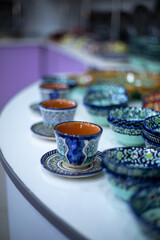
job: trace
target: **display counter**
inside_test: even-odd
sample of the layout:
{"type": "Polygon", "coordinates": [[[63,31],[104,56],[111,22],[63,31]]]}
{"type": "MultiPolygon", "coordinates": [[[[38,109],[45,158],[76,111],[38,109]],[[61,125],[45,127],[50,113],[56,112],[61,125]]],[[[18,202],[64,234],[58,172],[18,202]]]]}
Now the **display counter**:
{"type": "MultiPolygon", "coordinates": [[[[78,178],[66,178],[52,173],[43,168],[40,162],[42,155],[49,151],[57,148],[55,141],[50,141],[36,136],[31,130],[31,126],[36,123],[42,121],[41,116],[30,108],[31,104],[39,102],[41,100],[38,86],[40,82],[36,82],[20,92],[6,105],[1,114],[0,121],[0,134],[1,160],[7,175],[7,189],[10,236],[11,240],[24,239],[22,240],[37,239],[59,239],[74,239],[111,240],[121,239],[126,240],[145,239],[141,233],[138,225],[133,216],[127,203],[116,197],[103,172],[93,176],[78,178]]],[[[104,126],[98,150],[102,151],[109,148],[122,146],[114,137],[112,130],[104,126]]],[[[76,91],[72,93],[72,97],[75,97],[78,103],[78,108],[76,113],[75,120],[91,121],[90,117],[87,112],[82,103],[83,95],[78,95],[76,91]]]]}

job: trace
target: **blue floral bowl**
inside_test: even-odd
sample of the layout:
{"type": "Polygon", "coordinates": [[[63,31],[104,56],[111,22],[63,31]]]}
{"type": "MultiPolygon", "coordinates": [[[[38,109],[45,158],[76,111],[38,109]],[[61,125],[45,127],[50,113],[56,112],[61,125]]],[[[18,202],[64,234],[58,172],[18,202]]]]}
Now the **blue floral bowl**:
{"type": "Polygon", "coordinates": [[[109,111],[108,116],[109,120],[113,120],[116,122],[114,123],[119,125],[119,124],[128,126],[129,127],[135,127],[142,128],[143,122],[146,118],[159,114],[160,113],[156,111],[151,109],[140,107],[132,107],[126,106],[128,107],[122,107],[113,109],[109,111]]]}
{"type": "Polygon", "coordinates": [[[103,130],[102,129],[101,127],[95,124],[86,122],[74,121],[69,121],[71,122],[66,122],[58,124],[54,127],[55,136],[56,136],[57,145],[57,149],[60,156],[60,157],[66,166],[66,167],[77,168],[85,168],[89,166],[94,160],[97,152],[98,146],[99,141],[103,130]]]}
{"type": "Polygon", "coordinates": [[[150,186],[155,184],[156,180],[150,179],[135,178],[135,177],[126,176],[114,173],[114,172],[108,170],[105,165],[103,171],[104,171],[106,175],[106,179],[109,183],[113,191],[117,197],[123,200],[128,202],[135,193],[138,190],[142,187],[150,186]]]}
{"type": "Polygon", "coordinates": [[[160,152],[156,150],[139,147],[130,147],[128,148],[117,148],[105,150],[101,155],[102,159],[103,168],[106,173],[106,177],[116,195],[117,196],[128,202],[133,195],[139,188],[147,186],[155,185],[160,178],[160,152]]]}
{"type": "Polygon", "coordinates": [[[113,94],[111,93],[118,94],[127,94],[127,92],[125,88],[125,87],[122,86],[114,83],[98,82],[100,83],[96,83],[86,86],[88,92],[103,92],[103,91],[113,94]]]}
{"type": "Polygon", "coordinates": [[[158,143],[156,143],[151,140],[147,138],[147,135],[146,137],[142,131],[142,135],[141,133],[143,140],[144,138],[145,146],[148,148],[152,148],[156,149],[160,151],[160,144],[158,143]]]}
{"type": "Polygon", "coordinates": [[[149,116],[153,116],[158,114],[158,112],[154,111],[155,110],[145,108],[137,107],[119,107],[121,108],[116,108],[109,111],[107,118],[108,123],[114,134],[117,140],[127,146],[140,146],[144,144],[144,140],[141,135],[142,131],[143,121],[149,116]]]}
{"type": "Polygon", "coordinates": [[[160,137],[158,137],[158,136],[153,134],[146,130],[147,129],[142,128],[142,132],[144,137],[146,138],[150,141],[156,144],[159,144],[160,146],[160,137]]]}
{"type": "Polygon", "coordinates": [[[153,136],[158,137],[160,138],[160,114],[158,114],[155,116],[149,117],[143,121],[143,128],[153,136]]]}
{"type": "Polygon", "coordinates": [[[128,102],[128,96],[125,94],[113,94],[106,92],[91,92],[85,95],[83,102],[94,123],[99,124],[103,126],[108,126],[107,120],[106,118],[108,114],[108,111],[115,107],[126,106],[128,102]]]}
{"type": "Polygon", "coordinates": [[[67,98],[67,94],[69,94],[70,90],[69,86],[67,84],[57,83],[41,83],[40,86],[40,91],[41,97],[43,101],[51,99],[62,98],[67,98]]]}
{"type": "Polygon", "coordinates": [[[102,157],[104,165],[108,170],[113,172],[117,174],[134,177],[147,178],[159,177],[160,175],[160,151],[154,149],[142,147],[117,147],[119,148],[115,148],[106,150],[102,153],[102,157]]]}
{"type": "Polygon", "coordinates": [[[53,132],[53,127],[57,124],[62,122],[71,121],[74,119],[75,114],[77,107],[77,103],[74,101],[69,100],[65,99],[49,99],[51,100],[47,100],[40,103],[39,106],[40,112],[42,116],[44,125],[47,128],[52,130],[53,132]]]}
{"type": "Polygon", "coordinates": [[[138,222],[139,225],[142,231],[147,238],[148,239],[160,239],[160,186],[158,181],[158,184],[150,186],[151,187],[145,187],[138,190],[132,197],[130,201],[130,206],[133,213],[138,222]]]}

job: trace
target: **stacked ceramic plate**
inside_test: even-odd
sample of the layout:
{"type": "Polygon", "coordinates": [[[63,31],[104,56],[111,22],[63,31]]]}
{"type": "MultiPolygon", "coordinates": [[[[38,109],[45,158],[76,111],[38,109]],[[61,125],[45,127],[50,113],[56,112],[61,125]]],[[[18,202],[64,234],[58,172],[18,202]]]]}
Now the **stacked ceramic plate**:
{"type": "Polygon", "coordinates": [[[143,121],[142,134],[142,136],[145,142],[146,147],[150,147],[159,149],[160,151],[160,115],[158,115],[150,117],[143,121]]]}

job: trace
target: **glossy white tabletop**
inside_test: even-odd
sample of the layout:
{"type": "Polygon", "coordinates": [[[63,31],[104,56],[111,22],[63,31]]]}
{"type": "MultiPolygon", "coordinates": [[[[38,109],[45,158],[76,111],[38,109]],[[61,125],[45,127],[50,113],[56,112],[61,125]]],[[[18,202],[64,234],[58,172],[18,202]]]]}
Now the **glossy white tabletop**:
{"type": "MultiPolygon", "coordinates": [[[[38,87],[39,83],[37,82],[23,90],[10,101],[2,111],[0,119],[0,144],[3,155],[12,170],[29,190],[33,194],[56,215],[74,229],[88,239],[99,240],[112,240],[121,239],[125,240],[144,239],[141,233],[138,225],[130,211],[128,204],[116,197],[113,192],[104,174],[102,173],[92,177],[76,179],[59,177],[47,171],[41,166],[40,161],[43,154],[51,150],[56,149],[56,142],[42,139],[34,135],[30,129],[33,124],[42,121],[41,116],[37,114],[30,109],[30,105],[40,101],[40,96],[38,87]]],[[[123,146],[116,141],[111,130],[106,127],[103,131],[98,150],[102,151],[112,147],[123,146]]],[[[75,118],[77,120],[92,121],[82,103],[82,96],[75,95],[79,103],[75,118]]]]}

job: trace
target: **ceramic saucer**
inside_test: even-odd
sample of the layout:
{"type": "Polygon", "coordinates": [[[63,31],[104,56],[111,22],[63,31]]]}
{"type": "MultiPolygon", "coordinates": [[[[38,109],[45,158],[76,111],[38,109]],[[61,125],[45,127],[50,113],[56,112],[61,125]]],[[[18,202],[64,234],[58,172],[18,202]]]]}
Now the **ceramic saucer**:
{"type": "Polygon", "coordinates": [[[37,113],[40,113],[39,107],[39,103],[34,103],[30,105],[31,110],[37,113]]]}
{"type": "Polygon", "coordinates": [[[41,159],[41,163],[44,168],[53,173],[59,176],[66,177],[74,178],[89,177],[99,173],[102,171],[102,163],[101,165],[102,160],[99,152],[98,151],[94,161],[85,169],[75,169],[67,167],[63,164],[63,162],[60,158],[58,153],[56,149],[55,149],[44,154],[41,159]]]}
{"type": "Polygon", "coordinates": [[[44,122],[41,122],[37,123],[31,126],[31,131],[38,136],[44,139],[51,140],[56,140],[54,132],[51,131],[47,129],[46,128],[43,123],[44,122]]]}

